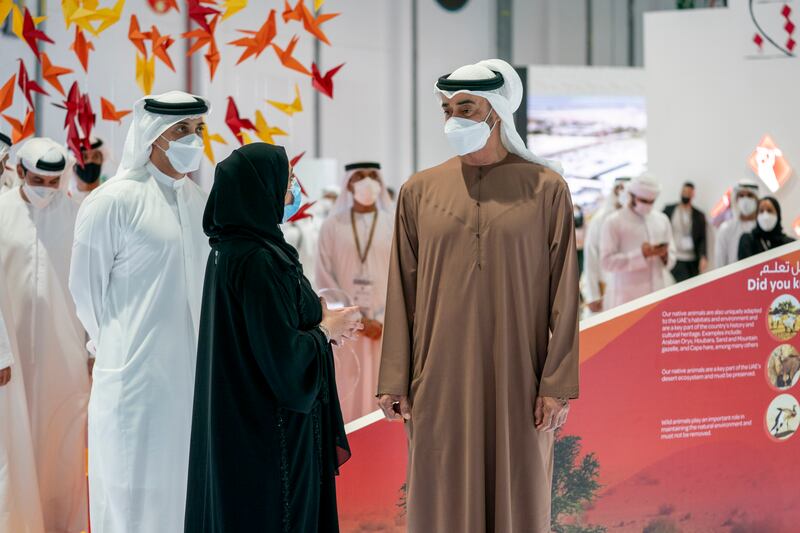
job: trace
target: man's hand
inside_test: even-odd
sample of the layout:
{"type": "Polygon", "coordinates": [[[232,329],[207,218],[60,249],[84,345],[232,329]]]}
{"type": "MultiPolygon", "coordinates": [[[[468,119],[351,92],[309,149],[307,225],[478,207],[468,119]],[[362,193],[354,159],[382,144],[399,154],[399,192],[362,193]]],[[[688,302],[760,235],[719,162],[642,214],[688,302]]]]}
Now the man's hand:
{"type": "Polygon", "coordinates": [[[92,377],[93,373],[93,368],[95,363],[95,359],[94,357],[90,357],[87,361],[87,367],[89,376],[92,377]]]}
{"type": "Polygon", "coordinates": [[[11,369],[12,368],[9,367],[2,369],[0,371],[0,387],[4,386],[10,382],[11,376],[11,369]]]}
{"type": "Polygon", "coordinates": [[[393,395],[381,395],[378,402],[387,420],[391,421],[403,419],[403,420],[407,421],[411,419],[411,405],[407,396],[393,395]]]}
{"type": "Polygon", "coordinates": [[[374,340],[379,340],[382,336],[383,328],[383,324],[378,321],[366,318],[362,318],[362,322],[363,326],[362,334],[368,338],[374,340]]]}
{"type": "Polygon", "coordinates": [[[707,272],[709,267],[708,260],[705,256],[700,259],[699,266],[699,271],[701,274],[707,272]]]}
{"type": "Polygon", "coordinates": [[[539,397],[536,399],[534,416],[535,420],[535,426],[538,431],[549,432],[555,431],[566,423],[569,410],[569,403],[556,398],[548,397],[539,397]]]}
{"type": "Polygon", "coordinates": [[[602,299],[601,299],[591,302],[590,301],[587,305],[590,311],[594,313],[598,313],[602,311],[603,307],[603,303],[602,299]]]}

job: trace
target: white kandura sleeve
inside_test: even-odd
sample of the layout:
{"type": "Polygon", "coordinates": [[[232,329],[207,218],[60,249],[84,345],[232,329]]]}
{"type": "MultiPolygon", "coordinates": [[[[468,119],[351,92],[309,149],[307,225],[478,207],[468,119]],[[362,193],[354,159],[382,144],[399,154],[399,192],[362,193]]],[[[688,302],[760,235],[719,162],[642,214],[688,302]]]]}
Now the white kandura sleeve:
{"type": "Polygon", "coordinates": [[[317,257],[315,263],[315,280],[318,290],[325,289],[342,289],[336,277],[334,270],[334,255],[337,249],[335,220],[331,217],[323,223],[317,245],[317,257]]]}
{"type": "Polygon", "coordinates": [[[628,272],[647,268],[647,260],[644,256],[641,249],[637,248],[627,252],[621,251],[621,239],[617,232],[617,224],[615,224],[615,219],[611,218],[602,225],[602,234],[600,246],[601,265],[604,270],[611,272],[628,272]]]}
{"type": "Polygon", "coordinates": [[[103,194],[86,199],[79,212],[76,223],[70,272],[69,286],[76,308],[77,315],[89,336],[88,350],[95,356],[95,345],[99,332],[99,322],[103,312],[103,306],[115,257],[119,248],[120,229],[119,218],[120,207],[115,198],[103,194]]]}
{"type": "Polygon", "coordinates": [[[602,274],[600,262],[600,242],[603,221],[602,217],[598,220],[594,220],[590,221],[588,227],[584,244],[584,266],[582,290],[584,299],[587,303],[592,303],[602,299],[601,288],[602,274]]]}
{"type": "Polygon", "coordinates": [[[0,314],[0,370],[13,366],[14,362],[14,358],[6,324],[1,311],[0,314]]]}

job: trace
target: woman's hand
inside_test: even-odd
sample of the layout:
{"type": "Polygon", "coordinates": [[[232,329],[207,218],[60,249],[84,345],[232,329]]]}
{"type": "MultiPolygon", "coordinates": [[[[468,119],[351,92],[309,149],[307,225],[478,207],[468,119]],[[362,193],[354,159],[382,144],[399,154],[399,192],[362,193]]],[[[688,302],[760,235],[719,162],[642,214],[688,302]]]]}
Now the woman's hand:
{"type": "Polygon", "coordinates": [[[340,345],[344,339],[350,339],[354,337],[357,331],[361,330],[363,326],[360,319],[359,307],[349,307],[337,309],[329,309],[324,299],[321,299],[323,314],[323,318],[321,324],[328,332],[331,340],[335,345],[340,345]]]}

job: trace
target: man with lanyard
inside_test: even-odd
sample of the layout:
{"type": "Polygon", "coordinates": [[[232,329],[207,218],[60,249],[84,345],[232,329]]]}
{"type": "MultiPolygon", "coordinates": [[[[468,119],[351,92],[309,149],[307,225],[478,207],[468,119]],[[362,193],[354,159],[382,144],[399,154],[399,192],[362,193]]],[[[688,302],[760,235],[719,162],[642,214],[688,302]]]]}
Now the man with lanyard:
{"type": "Polygon", "coordinates": [[[189,455],[196,356],[203,280],[209,247],[201,226],[207,195],[186,174],[198,170],[203,154],[202,134],[209,105],[207,100],[178,90],[159,95],[145,97],[136,102],[118,173],[83,202],[76,225],[70,287],[79,316],[87,331],[97,355],[89,411],[89,484],[92,533],[138,533],[148,531],[183,532],[189,455]]]}
{"type": "Polygon", "coordinates": [[[344,419],[348,422],[370,413],[374,408],[382,337],[383,321],[393,225],[391,205],[378,163],[364,162],[346,165],[342,185],[342,192],[320,232],[318,257],[316,263],[316,281],[318,289],[340,289],[352,298],[352,304],[361,308],[364,330],[354,343],[336,348],[337,362],[337,380],[344,419]]]}

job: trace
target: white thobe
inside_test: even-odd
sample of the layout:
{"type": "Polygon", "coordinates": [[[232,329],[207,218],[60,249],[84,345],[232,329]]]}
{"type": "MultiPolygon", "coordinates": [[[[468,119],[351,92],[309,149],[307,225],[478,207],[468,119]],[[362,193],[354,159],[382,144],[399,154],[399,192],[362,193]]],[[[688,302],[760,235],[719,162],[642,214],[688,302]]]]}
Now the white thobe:
{"type": "Polygon", "coordinates": [[[132,174],[129,178],[109,181],[91,194],[82,205],[77,221],[70,286],[79,316],[97,350],[89,415],[89,475],[92,533],[137,533],[149,531],[183,532],[196,355],[203,280],[209,248],[201,223],[207,196],[191,179],[173,180],[148,163],[148,167],[132,174]]]}
{"type": "Polygon", "coordinates": [[[606,219],[616,211],[613,207],[600,209],[589,221],[584,242],[584,269],[582,278],[581,288],[584,300],[587,304],[601,300],[604,295],[600,285],[606,283],[605,276],[600,259],[600,244],[602,233],[602,227],[606,219]]]}
{"type": "Polygon", "coordinates": [[[290,244],[297,250],[304,273],[311,283],[313,288],[317,288],[315,277],[316,266],[315,268],[319,235],[325,218],[314,216],[289,224],[282,225],[282,229],[286,241],[290,244]]]}
{"type": "Polygon", "coordinates": [[[24,378],[21,365],[15,363],[14,353],[18,352],[13,328],[6,327],[13,323],[9,295],[4,277],[0,277],[0,369],[11,368],[11,380],[4,386],[0,387],[0,532],[33,533],[45,533],[41,509],[35,461],[24,384],[24,378]]]}
{"type": "Polygon", "coordinates": [[[676,264],[676,252],[669,218],[661,212],[652,212],[645,216],[638,215],[629,206],[617,211],[608,217],[603,225],[600,249],[601,265],[607,272],[608,285],[604,298],[604,309],[607,310],[658,290],[666,286],[667,274],[676,264]],[[668,253],[666,265],[660,257],[643,257],[642,248],[643,243],[657,244],[668,243],[668,253]]]}
{"type": "Polygon", "coordinates": [[[717,233],[715,247],[714,266],[716,268],[728,265],[738,261],[738,252],[740,239],[743,234],[751,232],[756,227],[756,221],[742,221],[739,217],[726,221],[720,227],[717,233]]]}
{"type": "Polygon", "coordinates": [[[68,282],[73,230],[78,207],[60,190],[47,206],[38,208],[25,201],[17,188],[0,195],[0,270],[8,288],[13,322],[8,327],[14,331],[19,349],[19,362],[24,380],[42,509],[46,532],[79,533],[87,528],[87,505],[85,465],[86,410],[90,387],[85,346],[85,333],[76,316],[75,308],[68,290],[68,282]]]}
{"type": "MultiPolygon", "coordinates": [[[[362,265],[353,234],[350,211],[345,211],[330,216],[323,224],[319,239],[319,253],[316,265],[316,279],[319,289],[339,289],[348,294],[352,303],[360,306],[365,317],[383,323],[394,220],[392,214],[385,211],[356,215],[356,226],[362,251],[366,248],[374,217],[378,216],[372,244],[362,265]]],[[[377,409],[376,393],[382,341],[361,336],[334,349],[337,384],[345,422],[352,421],[377,409]]]]}

